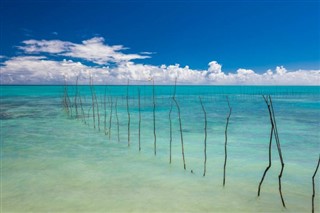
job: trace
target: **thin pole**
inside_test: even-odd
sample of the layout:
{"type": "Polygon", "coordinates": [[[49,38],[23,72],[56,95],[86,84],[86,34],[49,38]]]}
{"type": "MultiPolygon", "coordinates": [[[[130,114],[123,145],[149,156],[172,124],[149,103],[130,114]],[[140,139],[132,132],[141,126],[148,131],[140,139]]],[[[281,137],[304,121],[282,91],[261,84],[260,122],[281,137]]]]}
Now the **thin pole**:
{"type": "Polygon", "coordinates": [[[118,142],[120,142],[119,126],[119,124],[118,112],[117,107],[117,99],[116,97],[115,106],[115,111],[117,123],[117,134],[118,142]]]}
{"type": "Polygon", "coordinates": [[[155,93],[154,78],[153,80],[153,125],[154,141],[154,155],[156,155],[156,138],[157,140],[156,135],[156,123],[155,110],[156,106],[155,101],[155,93]]]}
{"type": "Polygon", "coordinates": [[[138,137],[139,141],[139,151],[141,151],[141,135],[140,137],[141,133],[141,110],[140,95],[140,88],[138,88],[138,101],[139,117],[139,126],[138,135],[139,139],[138,137]]]}
{"type": "Polygon", "coordinates": [[[279,186],[279,191],[281,199],[284,208],[285,207],[286,207],[283,196],[281,186],[281,180],[285,164],[284,163],[284,162],[281,149],[280,142],[278,134],[278,132],[275,117],[274,110],[271,97],[269,94],[270,105],[271,109],[272,117],[274,124],[274,131],[277,147],[278,152],[281,163],[281,170],[278,176],[279,186]]]}
{"type": "Polygon", "coordinates": [[[206,169],[207,155],[207,150],[206,152],[207,148],[207,115],[202,101],[200,96],[199,95],[200,104],[201,104],[204,115],[205,122],[204,129],[205,134],[204,143],[204,170],[203,175],[204,177],[206,173],[206,169]]]}
{"type": "Polygon", "coordinates": [[[320,154],[319,157],[316,169],[312,177],[313,190],[312,199],[312,213],[314,213],[314,205],[315,191],[315,183],[314,179],[318,170],[320,162],[320,154]]]}
{"type": "Polygon", "coordinates": [[[129,102],[128,97],[129,93],[128,89],[129,91],[129,80],[128,78],[127,85],[127,93],[126,97],[127,103],[127,107],[128,123],[128,147],[130,147],[130,117],[129,106],[129,102]]]}
{"type": "Polygon", "coordinates": [[[225,129],[225,154],[224,169],[223,184],[224,187],[225,185],[225,180],[226,172],[227,156],[227,133],[229,122],[230,117],[232,112],[232,108],[230,107],[230,103],[228,97],[228,95],[226,98],[227,100],[229,111],[227,118],[225,129]]]}
{"type": "Polygon", "coordinates": [[[269,163],[264,172],[261,180],[259,184],[258,191],[258,196],[260,196],[260,194],[261,186],[263,182],[267,172],[270,168],[272,166],[271,155],[271,150],[272,140],[274,129],[274,123],[272,117],[270,105],[268,99],[263,94],[263,97],[268,107],[269,114],[271,126],[270,134],[269,147],[269,163]]]}

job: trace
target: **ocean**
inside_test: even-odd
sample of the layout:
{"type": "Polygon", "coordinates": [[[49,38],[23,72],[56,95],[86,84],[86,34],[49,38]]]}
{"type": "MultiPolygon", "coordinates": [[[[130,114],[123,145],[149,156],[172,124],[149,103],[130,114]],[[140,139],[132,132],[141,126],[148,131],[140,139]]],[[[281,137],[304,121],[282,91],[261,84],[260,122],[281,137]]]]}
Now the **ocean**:
{"type": "MultiPolygon", "coordinates": [[[[214,212],[312,212],[312,177],[316,168],[320,152],[320,86],[191,86],[173,85],[85,86],[9,86],[1,85],[1,92],[1,212],[214,212]],[[259,183],[269,162],[269,145],[271,126],[268,108],[262,95],[271,95],[282,155],[285,165],[281,180],[282,192],[286,208],[282,204],[279,192],[278,178],[281,168],[281,164],[275,138],[273,137],[271,151],[271,165],[261,186],[260,196],[257,196],[259,183]],[[227,156],[224,187],[223,182],[225,156],[225,138],[227,134],[227,156]],[[183,161],[181,135],[183,140],[185,167],[183,161]],[[226,130],[227,118],[229,114],[229,104],[232,109],[226,130]],[[206,172],[204,177],[205,158],[206,154],[206,172]],[[170,161],[170,140],[171,142],[171,164],[170,161]]],[[[319,171],[315,178],[315,213],[320,211],[319,171]]]]}

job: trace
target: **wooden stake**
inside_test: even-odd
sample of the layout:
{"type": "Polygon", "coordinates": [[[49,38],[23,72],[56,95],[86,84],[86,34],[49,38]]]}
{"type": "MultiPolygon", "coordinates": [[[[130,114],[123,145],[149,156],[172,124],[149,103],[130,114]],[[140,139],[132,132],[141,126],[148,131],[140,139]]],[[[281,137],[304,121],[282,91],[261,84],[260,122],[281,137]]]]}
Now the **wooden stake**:
{"type": "Polygon", "coordinates": [[[129,90],[128,92],[129,88],[129,79],[127,82],[127,93],[126,97],[127,103],[127,108],[128,122],[128,147],[130,147],[130,117],[129,106],[129,102],[128,98],[129,90]]]}
{"type": "Polygon", "coordinates": [[[93,89],[94,93],[94,96],[96,104],[97,111],[98,121],[98,131],[100,131],[100,117],[99,106],[96,94],[95,89],[93,89]]]}
{"type": "Polygon", "coordinates": [[[64,96],[63,101],[64,107],[69,117],[72,117],[72,106],[68,92],[68,86],[66,80],[65,81],[64,92],[64,96]]]}
{"type": "Polygon", "coordinates": [[[231,109],[230,104],[228,97],[228,95],[226,98],[227,100],[229,111],[227,118],[225,129],[225,154],[224,169],[223,184],[224,187],[225,185],[225,181],[226,171],[227,155],[227,133],[229,121],[232,111],[232,107],[231,109]]]}
{"type": "Polygon", "coordinates": [[[155,91],[154,82],[154,78],[153,80],[153,125],[154,141],[154,155],[156,155],[156,123],[155,110],[156,106],[155,101],[155,91]]]}
{"type": "Polygon", "coordinates": [[[258,196],[260,196],[260,194],[261,186],[263,182],[267,172],[270,168],[272,164],[271,157],[271,150],[272,140],[274,129],[274,122],[273,122],[271,110],[268,98],[263,95],[263,97],[268,107],[269,114],[271,126],[270,134],[269,147],[269,163],[264,172],[261,180],[259,184],[258,191],[258,196]]]}
{"type": "Polygon", "coordinates": [[[278,152],[281,163],[281,170],[278,176],[279,186],[279,191],[281,199],[284,208],[285,207],[286,207],[283,196],[281,186],[281,180],[285,164],[284,163],[284,162],[281,149],[280,142],[278,134],[278,132],[275,117],[274,110],[271,97],[269,94],[269,96],[270,105],[271,109],[272,119],[274,123],[274,133],[276,141],[277,147],[278,152]]]}
{"type": "Polygon", "coordinates": [[[116,97],[115,104],[115,111],[117,123],[117,134],[118,142],[120,142],[119,126],[119,121],[117,107],[117,99],[116,97]]]}
{"type": "Polygon", "coordinates": [[[96,128],[95,119],[95,106],[94,95],[92,81],[92,76],[90,76],[90,88],[92,99],[92,109],[93,121],[93,125],[94,129],[96,128]]]}
{"type": "Polygon", "coordinates": [[[106,108],[106,89],[105,87],[104,96],[104,102],[103,100],[104,106],[103,104],[104,108],[104,130],[106,136],[108,134],[106,126],[106,113],[107,115],[106,108]]]}
{"type": "Polygon", "coordinates": [[[171,165],[172,159],[172,124],[171,115],[173,106],[173,102],[171,100],[171,104],[169,114],[170,131],[170,144],[169,142],[170,151],[169,162],[171,165]]]}
{"type": "Polygon", "coordinates": [[[206,153],[207,145],[207,115],[202,101],[200,96],[199,95],[200,104],[201,104],[204,115],[205,121],[204,129],[205,133],[204,142],[204,170],[203,175],[204,177],[206,173],[206,169],[207,155],[207,151],[206,153]]]}
{"type": "Polygon", "coordinates": [[[312,197],[312,213],[314,213],[314,205],[315,191],[315,183],[314,179],[318,170],[320,162],[320,154],[319,157],[316,169],[312,177],[313,192],[312,197]]]}
{"type": "Polygon", "coordinates": [[[80,93],[79,94],[79,99],[81,110],[82,115],[84,124],[86,124],[86,121],[85,116],[86,118],[84,111],[82,100],[80,93]]]}
{"type": "Polygon", "coordinates": [[[112,114],[113,104],[112,97],[110,97],[110,109],[109,124],[109,133],[108,131],[109,135],[109,141],[111,138],[111,133],[112,119],[112,114]]]}
{"type": "Polygon", "coordinates": [[[172,98],[176,105],[178,112],[179,123],[180,129],[180,137],[181,141],[182,155],[183,162],[184,168],[185,171],[186,169],[186,165],[185,161],[184,148],[183,135],[182,124],[181,117],[180,108],[178,103],[175,97],[176,88],[176,84],[177,78],[175,81],[175,87],[174,92],[175,90],[174,94],[173,98],[172,98]]]}
{"type": "Polygon", "coordinates": [[[74,99],[74,103],[76,111],[76,117],[78,120],[79,115],[78,110],[77,99],[79,91],[78,88],[78,80],[79,76],[77,76],[76,81],[76,90],[74,99]]]}
{"type": "Polygon", "coordinates": [[[66,111],[68,116],[69,116],[69,108],[67,100],[67,86],[65,81],[64,88],[64,94],[62,100],[63,107],[65,111],[66,111]]]}
{"type": "Polygon", "coordinates": [[[141,151],[141,139],[140,135],[141,131],[141,112],[140,97],[140,88],[138,88],[138,102],[139,118],[139,124],[138,131],[139,147],[139,151],[141,151]]]}

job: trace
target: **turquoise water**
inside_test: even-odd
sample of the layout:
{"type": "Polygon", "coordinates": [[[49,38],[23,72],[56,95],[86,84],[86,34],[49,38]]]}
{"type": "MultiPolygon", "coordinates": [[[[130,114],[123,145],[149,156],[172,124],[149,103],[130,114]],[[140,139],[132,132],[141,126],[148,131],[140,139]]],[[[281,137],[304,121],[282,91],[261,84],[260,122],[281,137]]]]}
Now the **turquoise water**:
{"type": "MultiPolygon", "coordinates": [[[[1,86],[1,212],[311,212],[312,178],[319,155],[320,145],[319,120],[320,116],[320,87],[261,87],[240,86],[176,86],[176,98],[180,106],[186,166],[184,171],[182,159],[178,114],[177,108],[173,104],[172,117],[172,163],[169,165],[169,151],[170,131],[169,114],[174,86],[155,86],[155,103],[157,155],[154,155],[153,111],[152,86],[128,86],[128,99],[130,115],[130,147],[128,147],[128,129],[126,86],[94,86],[100,113],[100,132],[98,128],[98,119],[95,113],[96,129],[93,124],[91,92],[88,86],[79,86],[78,90],[82,101],[84,114],[79,110],[77,118],[75,105],[69,117],[62,105],[64,86],[1,86]],[[272,148],[272,167],[268,172],[261,189],[261,196],[257,197],[258,184],[268,163],[268,152],[270,125],[268,110],[261,94],[271,94],[273,102],[285,167],[282,179],[282,189],[287,208],[282,207],[278,189],[278,174],[281,168],[275,142],[272,148]],[[225,187],[222,186],[224,157],[224,134],[228,108],[226,96],[228,96],[232,110],[228,130],[228,156],[225,187]],[[207,115],[208,124],[207,153],[207,173],[203,178],[204,156],[204,116],[198,96],[201,96],[207,115]],[[139,121],[138,88],[141,92],[141,151],[138,150],[138,127],[139,121]],[[111,96],[113,103],[111,126],[111,135],[104,133],[109,132],[111,96]],[[119,142],[115,106],[117,99],[117,113],[119,121],[119,142]],[[106,111],[104,111],[104,100],[106,100],[106,111]]],[[[319,172],[316,177],[316,189],[315,210],[319,212],[319,172]]],[[[68,93],[73,103],[76,87],[69,85],[68,93]]]]}

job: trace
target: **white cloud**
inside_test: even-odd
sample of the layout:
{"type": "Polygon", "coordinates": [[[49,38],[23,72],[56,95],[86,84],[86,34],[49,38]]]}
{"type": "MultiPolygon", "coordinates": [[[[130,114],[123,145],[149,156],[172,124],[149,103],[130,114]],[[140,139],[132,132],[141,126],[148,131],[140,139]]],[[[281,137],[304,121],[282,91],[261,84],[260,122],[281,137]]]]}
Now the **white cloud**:
{"type": "Polygon", "coordinates": [[[49,40],[51,41],[45,40],[37,40],[31,39],[33,40],[28,40],[21,42],[25,45],[23,46],[17,47],[22,50],[26,53],[32,54],[37,53],[60,53],[65,52],[69,50],[69,47],[73,44],[70,42],[66,42],[58,40],[49,40]]]}
{"type": "Polygon", "coordinates": [[[157,54],[155,53],[157,52],[149,52],[143,51],[145,52],[140,52],[140,54],[147,55],[157,54]]]}
{"type": "MultiPolygon", "coordinates": [[[[49,60],[45,57],[41,56],[21,56],[19,57],[15,57],[3,63],[3,66],[0,72],[1,78],[3,84],[59,84],[63,83],[65,79],[71,83],[74,83],[77,76],[80,76],[82,80],[82,83],[88,83],[89,75],[93,75],[97,77],[101,77],[105,75],[108,71],[107,69],[90,67],[84,65],[79,62],[75,62],[71,60],[55,61],[49,60]]],[[[104,83],[99,79],[103,78],[95,78],[99,81],[97,82],[104,83]]]]}
{"type": "Polygon", "coordinates": [[[284,75],[287,71],[283,66],[279,66],[281,67],[277,66],[276,69],[276,73],[280,75],[284,75]]]}
{"type": "Polygon", "coordinates": [[[120,45],[115,45],[111,46],[104,43],[104,38],[100,37],[95,37],[88,40],[85,40],[80,44],[58,40],[28,40],[21,42],[25,45],[18,48],[24,51],[24,52],[29,54],[48,53],[57,55],[62,56],[66,56],[83,59],[93,62],[97,64],[102,65],[110,63],[117,63],[125,61],[129,61],[137,59],[151,58],[147,55],[135,54],[126,54],[119,52],[128,49],[120,45]]]}
{"type": "Polygon", "coordinates": [[[238,75],[247,75],[254,74],[256,73],[252,70],[248,69],[243,69],[241,68],[237,70],[238,75]]]}
{"type": "Polygon", "coordinates": [[[90,76],[93,76],[95,84],[126,84],[128,79],[135,84],[146,84],[151,83],[150,79],[154,79],[156,84],[172,84],[177,76],[178,78],[178,83],[187,84],[205,84],[220,85],[225,84],[229,85],[234,84],[239,85],[318,85],[320,81],[320,70],[307,70],[287,71],[284,73],[273,72],[269,70],[262,74],[257,74],[252,70],[242,69],[238,69],[236,73],[231,73],[225,74],[221,69],[219,70],[220,65],[215,61],[214,66],[218,69],[212,70],[212,64],[208,66],[208,70],[197,70],[191,69],[187,66],[181,68],[179,64],[166,66],[166,65],[157,66],[141,64],[136,64],[132,62],[123,62],[112,68],[108,67],[95,67],[87,66],[81,63],[70,60],[54,61],[42,56],[20,56],[9,59],[2,64],[1,71],[1,79],[3,84],[48,84],[63,83],[65,79],[70,83],[74,83],[77,76],[81,77],[79,83],[87,84],[90,76]]]}
{"type": "Polygon", "coordinates": [[[79,84],[88,84],[90,76],[93,76],[94,83],[99,84],[126,84],[128,79],[135,84],[151,84],[150,79],[154,79],[156,84],[173,84],[176,78],[178,78],[178,83],[183,84],[232,85],[319,85],[320,81],[320,70],[288,70],[282,66],[277,66],[274,71],[270,69],[261,74],[257,73],[253,70],[240,68],[234,73],[225,73],[222,69],[222,65],[215,61],[211,61],[208,65],[208,69],[204,70],[196,70],[186,66],[182,67],[178,64],[157,66],[131,62],[134,59],[140,59],[150,57],[139,54],[127,54],[120,52],[127,49],[121,45],[117,45],[111,46],[104,44],[104,39],[100,37],[95,37],[78,44],[57,40],[28,40],[23,42],[24,46],[18,47],[25,52],[34,55],[11,57],[0,56],[3,60],[0,64],[0,76],[2,84],[61,84],[66,80],[70,83],[75,83],[75,79],[79,76],[79,84]],[[68,56],[70,59],[59,60],[55,60],[51,57],[40,54],[45,53],[60,56],[68,56]],[[86,65],[78,61],[79,58],[87,60],[97,64],[93,66],[86,65]],[[112,67],[106,66],[108,62],[114,63],[112,67]]]}
{"type": "Polygon", "coordinates": [[[221,73],[221,68],[223,67],[219,64],[218,63],[217,61],[212,61],[208,64],[209,66],[208,73],[212,73],[217,74],[221,73]]]}

